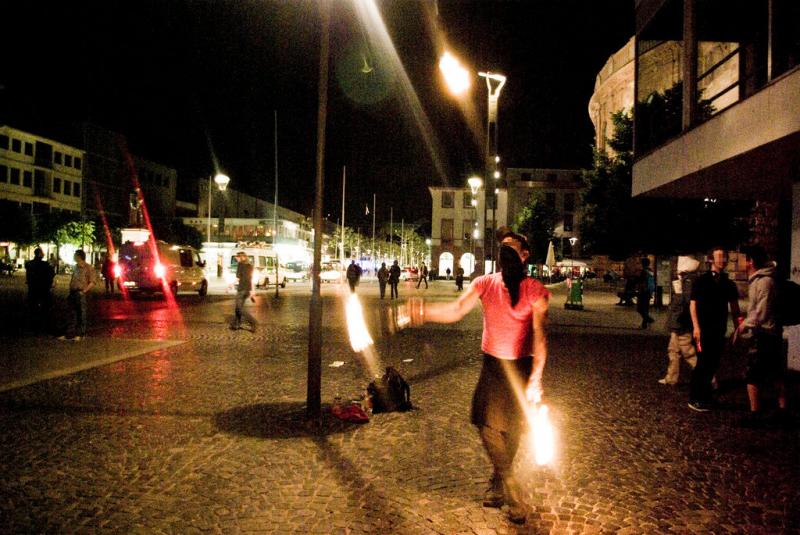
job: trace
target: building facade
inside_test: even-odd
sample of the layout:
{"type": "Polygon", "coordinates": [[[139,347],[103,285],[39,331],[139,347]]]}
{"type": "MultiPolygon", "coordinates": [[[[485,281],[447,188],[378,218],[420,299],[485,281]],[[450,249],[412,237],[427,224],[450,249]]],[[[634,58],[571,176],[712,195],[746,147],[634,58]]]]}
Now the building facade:
{"type": "Polygon", "coordinates": [[[508,205],[509,221],[514,223],[522,210],[534,198],[538,197],[557,213],[557,219],[554,233],[563,256],[580,256],[580,226],[582,218],[581,195],[584,189],[581,171],[577,169],[510,168],[506,171],[506,179],[508,186],[508,205]],[[576,239],[574,247],[572,246],[571,237],[576,239]]]}
{"type": "Polygon", "coordinates": [[[81,149],[26,132],[7,126],[0,126],[0,204],[6,206],[15,205],[33,216],[56,211],[70,213],[80,217],[82,196],[85,153],[81,149]]]}
{"type": "MultiPolygon", "coordinates": [[[[432,200],[431,241],[431,269],[440,276],[445,276],[448,267],[454,275],[458,267],[464,269],[465,276],[482,274],[491,271],[491,242],[494,238],[493,228],[498,228],[508,224],[508,191],[504,188],[498,188],[496,197],[496,210],[489,204],[484,212],[485,189],[481,188],[474,196],[468,187],[429,187],[432,200]],[[484,233],[487,229],[488,222],[488,236],[484,233]]],[[[487,198],[492,202],[493,196],[487,198]]]]}
{"type": "Polygon", "coordinates": [[[597,150],[613,152],[607,145],[606,141],[614,136],[612,114],[621,111],[629,111],[633,110],[634,82],[634,40],[632,37],[624,47],[610,57],[596,77],[594,91],[589,102],[589,114],[595,129],[595,138],[597,150]]]}
{"type": "MultiPolygon", "coordinates": [[[[637,0],[636,5],[636,107],[634,133],[633,195],[647,196],[734,199],[774,203],[776,209],[776,256],[780,274],[800,281],[800,112],[800,3],[792,0],[732,0],[723,4],[693,0],[637,0]],[[675,63],[664,63],[660,58],[665,47],[680,51],[675,63]],[[652,80],[676,80],[668,87],[652,80]]],[[[790,366],[800,370],[800,327],[788,328],[790,366]]]]}

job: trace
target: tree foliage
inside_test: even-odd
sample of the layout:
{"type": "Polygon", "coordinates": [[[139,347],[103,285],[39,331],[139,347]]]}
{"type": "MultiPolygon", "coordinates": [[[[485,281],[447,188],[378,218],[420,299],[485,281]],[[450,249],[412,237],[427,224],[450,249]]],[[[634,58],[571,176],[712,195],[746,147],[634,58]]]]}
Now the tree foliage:
{"type": "Polygon", "coordinates": [[[532,249],[531,260],[535,263],[544,263],[548,249],[550,241],[554,239],[554,234],[558,216],[556,210],[545,202],[541,195],[530,197],[528,204],[522,208],[514,223],[514,230],[526,237],[532,249]]]}

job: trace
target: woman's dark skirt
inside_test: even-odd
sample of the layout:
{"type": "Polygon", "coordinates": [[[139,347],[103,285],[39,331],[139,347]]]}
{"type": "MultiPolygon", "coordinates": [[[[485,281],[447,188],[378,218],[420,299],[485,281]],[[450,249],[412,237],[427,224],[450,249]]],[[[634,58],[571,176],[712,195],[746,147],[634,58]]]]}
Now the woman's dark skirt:
{"type": "Polygon", "coordinates": [[[529,356],[513,360],[500,359],[484,353],[483,364],[479,380],[472,401],[471,422],[478,427],[487,426],[499,431],[520,431],[524,425],[525,421],[522,403],[525,403],[525,390],[533,367],[533,357],[529,356]]]}

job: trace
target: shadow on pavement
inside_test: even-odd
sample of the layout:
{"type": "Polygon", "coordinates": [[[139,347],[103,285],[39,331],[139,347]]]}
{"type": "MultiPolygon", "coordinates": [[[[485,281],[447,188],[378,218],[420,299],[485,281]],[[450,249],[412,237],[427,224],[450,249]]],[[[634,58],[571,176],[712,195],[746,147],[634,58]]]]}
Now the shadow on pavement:
{"type": "Polygon", "coordinates": [[[353,431],[359,424],[348,423],[337,418],[330,414],[330,405],[323,405],[320,421],[310,421],[306,415],[306,405],[302,402],[285,402],[283,403],[266,403],[237,407],[214,414],[212,418],[213,425],[222,432],[238,435],[262,438],[287,439],[301,437],[317,437],[353,431]]]}

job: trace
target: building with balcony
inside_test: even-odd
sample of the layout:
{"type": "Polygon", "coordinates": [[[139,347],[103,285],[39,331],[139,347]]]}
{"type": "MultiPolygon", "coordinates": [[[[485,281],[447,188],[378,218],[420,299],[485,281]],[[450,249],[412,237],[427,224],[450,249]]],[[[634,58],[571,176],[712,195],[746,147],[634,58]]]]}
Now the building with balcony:
{"type": "Polygon", "coordinates": [[[580,256],[581,193],[584,189],[581,171],[577,169],[508,168],[506,174],[508,193],[508,220],[513,223],[522,210],[533,198],[538,197],[557,213],[557,219],[554,233],[563,256],[580,256]],[[574,252],[569,238],[577,238],[574,252]]]}
{"type": "MultiPolygon", "coordinates": [[[[772,254],[777,258],[780,275],[800,279],[800,82],[800,2],[788,0],[636,0],[635,9],[636,20],[634,157],[632,194],[646,196],[747,200],[769,203],[775,207],[772,254]]],[[[800,327],[788,328],[790,365],[800,370],[800,327]]]]}

